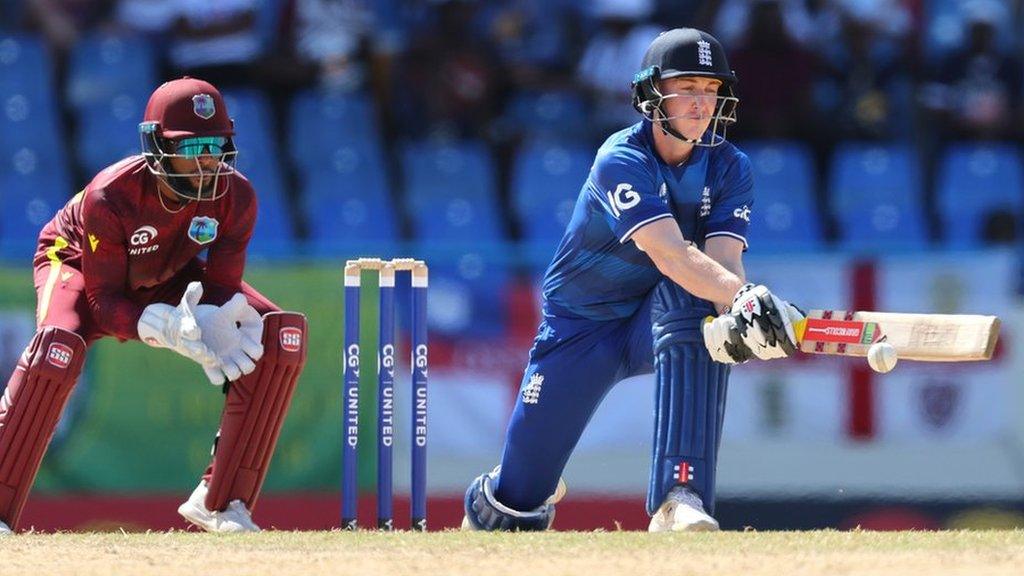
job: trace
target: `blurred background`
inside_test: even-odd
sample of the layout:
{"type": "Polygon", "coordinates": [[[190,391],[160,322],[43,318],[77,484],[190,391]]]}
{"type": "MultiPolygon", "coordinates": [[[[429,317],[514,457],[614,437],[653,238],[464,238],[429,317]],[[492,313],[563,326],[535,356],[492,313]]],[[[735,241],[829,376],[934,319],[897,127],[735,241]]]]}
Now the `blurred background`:
{"type": "MultiPolygon", "coordinates": [[[[1019,0],[449,0],[0,0],[0,371],[5,379],[35,327],[30,262],[39,228],[101,168],[139,150],[137,129],[148,95],[161,82],[188,73],[219,85],[236,124],[239,167],[255,185],[261,206],[246,279],[281,305],[311,316],[310,361],[291,410],[256,517],[265,528],[337,527],[340,501],[342,264],[357,256],[417,256],[431,265],[430,525],[455,526],[461,518],[461,494],[470,479],[495,465],[538,317],[536,284],[555,248],[597,148],[606,135],[640,119],[629,104],[629,83],[649,42],[663,29],[696,25],[719,37],[739,78],[739,122],[728,136],[752,158],[756,181],[747,276],[806,308],[997,314],[1005,321],[997,357],[987,364],[923,365],[905,362],[889,375],[874,375],[864,362],[820,356],[745,365],[734,370],[721,456],[719,516],[725,528],[789,529],[819,527],[887,529],[1024,526],[1024,361],[1022,287],[1024,183],[1024,3],[1019,0]]],[[[96,345],[41,471],[23,523],[44,529],[183,528],[174,511],[204,469],[223,400],[189,362],[135,343],[96,345]]],[[[654,390],[650,377],[625,381],[605,400],[566,471],[570,497],[559,508],[558,528],[643,528],[654,390]]],[[[371,525],[375,463],[370,453],[360,459],[363,525],[371,525]]],[[[398,418],[396,486],[408,487],[408,418],[398,418]]],[[[363,388],[362,443],[373,447],[373,381],[363,388]]],[[[373,278],[366,278],[363,333],[373,336],[373,278]]],[[[398,385],[400,415],[408,413],[408,379],[398,385]]]]}

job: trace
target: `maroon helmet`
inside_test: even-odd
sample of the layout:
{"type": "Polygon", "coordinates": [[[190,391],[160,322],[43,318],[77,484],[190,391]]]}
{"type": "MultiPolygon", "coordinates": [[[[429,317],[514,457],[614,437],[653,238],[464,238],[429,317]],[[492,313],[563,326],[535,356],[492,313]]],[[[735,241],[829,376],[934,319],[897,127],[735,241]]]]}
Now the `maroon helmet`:
{"type": "Polygon", "coordinates": [[[198,79],[185,77],[162,84],[152,93],[146,108],[143,121],[139,125],[143,153],[150,171],[184,200],[215,200],[227,192],[230,179],[220,177],[234,174],[237,153],[232,140],[234,129],[222,96],[218,90],[209,83],[198,79]],[[184,159],[191,163],[187,171],[172,166],[171,159],[184,159]],[[202,178],[197,187],[191,181],[196,175],[202,178]]]}

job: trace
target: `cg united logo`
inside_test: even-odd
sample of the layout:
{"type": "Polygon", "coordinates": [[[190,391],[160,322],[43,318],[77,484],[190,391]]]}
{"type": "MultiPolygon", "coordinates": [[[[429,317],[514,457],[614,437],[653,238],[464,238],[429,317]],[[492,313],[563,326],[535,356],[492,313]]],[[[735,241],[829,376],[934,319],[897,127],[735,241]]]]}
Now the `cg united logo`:
{"type": "Polygon", "coordinates": [[[280,345],[283,350],[289,352],[297,352],[300,350],[302,342],[302,332],[300,329],[292,327],[285,327],[280,330],[280,345]]]}
{"type": "Polygon", "coordinates": [[[140,227],[133,232],[129,239],[131,246],[128,254],[133,256],[150,253],[155,251],[159,248],[159,244],[149,244],[157,237],[158,231],[152,226],[145,225],[140,227]]]}

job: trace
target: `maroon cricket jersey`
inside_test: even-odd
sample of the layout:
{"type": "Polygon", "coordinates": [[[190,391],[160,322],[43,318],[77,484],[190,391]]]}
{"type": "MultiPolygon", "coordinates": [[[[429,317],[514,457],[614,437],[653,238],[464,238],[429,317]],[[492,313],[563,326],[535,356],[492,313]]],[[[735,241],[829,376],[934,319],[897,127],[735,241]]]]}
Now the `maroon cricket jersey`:
{"type": "Polygon", "coordinates": [[[137,323],[145,304],[151,302],[162,286],[188,266],[193,269],[200,263],[196,256],[208,249],[202,280],[205,295],[203,300],[220,304],[240,289],[248,243],[253,231],[257,210],[255,194],[248,180],[238,173],[230,176],[230,187],[225,195],[214,201],[189,202],[178,210],[171,201],[161,201],[157,178],[150,173],[142,156],[131,156],[101,171],[84,190],[71,199],[41,231],[34,262],[36,266],[56,261],[81,271],[93,319],[105,333],[124,339],[137,339],[137,323]]]}

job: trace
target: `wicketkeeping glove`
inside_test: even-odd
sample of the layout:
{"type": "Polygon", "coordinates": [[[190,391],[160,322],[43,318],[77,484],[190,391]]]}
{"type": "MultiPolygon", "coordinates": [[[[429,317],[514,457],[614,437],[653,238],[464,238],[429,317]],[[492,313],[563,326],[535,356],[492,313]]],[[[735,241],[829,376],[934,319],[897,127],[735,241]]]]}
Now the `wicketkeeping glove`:
{"type": "Polygon", "coordinates": [[[140,340],[153,347],[168,348],[204,366],[216,362],[216,355],[207,347],[202,338],[202,331],[196,320],[195,313],[202,294],[202,285],[196,281],[188,286],[178,306],[161,303],[150,304],[143,311],[137,325],[137,329],[140,340]]]}
{"type": "Polygon", "coordinates": [[[262,317],[247,301],[243,294],[237,292],[224,306],[200,305],[196,312],[196,318],[203,335],[203,340],[215,356],[216,361],[202,366],[212,384],[219,385],[225,381],[233,381],[254,371],[256,366],[265,351],[261,343],[263,328],[262,317]]]}

